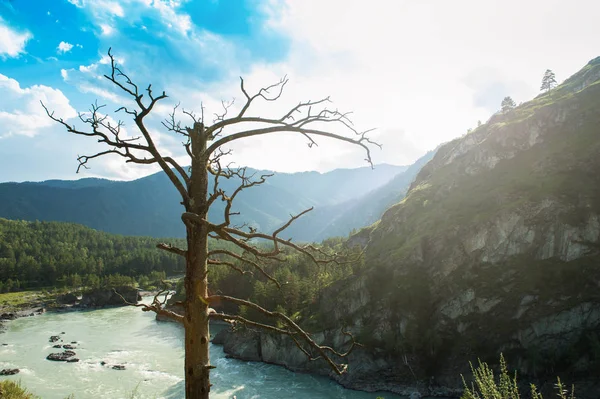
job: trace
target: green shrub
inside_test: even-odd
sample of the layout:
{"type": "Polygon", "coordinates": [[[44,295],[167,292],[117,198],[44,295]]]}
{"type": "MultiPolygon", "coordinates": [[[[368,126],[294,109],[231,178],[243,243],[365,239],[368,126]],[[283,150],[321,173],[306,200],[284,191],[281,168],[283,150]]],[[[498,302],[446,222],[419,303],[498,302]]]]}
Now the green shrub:
{"type": "Polygon", "coordinates": [[[9,380],[0,381],[0,398],[5,399],[36,399],[37,397],[30,393],[25,389],[21,387],[20,382],[16,382],[9,380]]]}
{"type": "MultiPolygon", "coordinates": [[[[475,368],[470,364],[474,382],[471,383],[471,389],[467,384],[463,375],[461,375],[465,389],[460,399],[520,399],[520,395],[517,380],[516,370],[513,377],[509,376],[508,368],[502,353],[500,356],[500,375],[496,381],[493,371],[486,362],[479,361],[479,366],[475,368]]],[[[559,399],[575,399],[574,392],[574,386],[572,386],[570,393],[562,383],[558,377],[556,386],[559,399]]],[[[543,399],[542,394],[538,392],[537,388],[534,384],[530,384],[531,399],[543,399]]]]}

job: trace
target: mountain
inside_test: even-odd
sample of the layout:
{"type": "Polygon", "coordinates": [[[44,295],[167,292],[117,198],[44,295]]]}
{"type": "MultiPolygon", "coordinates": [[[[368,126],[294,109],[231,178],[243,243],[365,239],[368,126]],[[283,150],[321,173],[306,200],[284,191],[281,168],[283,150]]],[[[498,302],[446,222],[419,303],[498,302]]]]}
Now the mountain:
{"type": "Polygon", "coordinates": [[[288,230],[290,236],[299,236],[304,239],[312,241],[321,241],[329,237],[340,236],[347,236],[353,231],[376,222],[383,214],[385,210],[402,199],[413,181],[423,166],[432,159],[435,151],[430,151],[405,170],[399,173],[387,183],[359,197],[333,205],[321,206],[295,222],[288,230]],[[302,236],[304,231],[311,231],[311,236],[302,236]]]}
{"type": "MultiPolygon", "coordinates": [[[[42,182],[0,183],[0,217],[12,219],[74,222],[107,232],[127,235],[165,237],[182,237],[185,232],[180,217],[183,210],[177,192],[162,172],[129,182],[90,178],[73,181],[51,180],[42,182]]],[[[259,188],[247,189],[236,198],[233,211],[240,212],[242,216],[231,218],[237,224],[248,223],[268,233],[288,221],[290,213],[297,213],[312,206],[316,209],[336,206],[356,200],[363,194],[383,186],[398,174],[405,171],[407,167],[382,164],[373,168],[339,169],[326,173],[311,172],[297,173],[277,173],[259,188]]],[[[296,229],[294,239],[311,240],[315,238],[311,225],[305,225],[305,229],[296,229]]],[[[214,222],[222,218],[223,204],[217,202],[209,216],[214,222]]],[[[238,181],[222,179],[220,186],[230,193],[237,187],[238,181]]],[[[258,176],[269,171],[248,170],[258,176]]]]}
{"type": "MultiPolygon", "coordinates": [[[[500,352],[504,354],[512,373],[515,368],[522,383],[537,382],[548,397],[556,395],[552,388],[558,374],[563,382],[574,383],[578,398],[600,397],[600,235],[600,58],[594,60],[558,87],[503,114],[497,114],[472,132],[440,147],[431,161],[422,168],[404,199],[387,210],[378,222],[350,237],[349,244],[365,247],[365,264],[362,271],[327,288],[318,305],[309,306],[306,326],[323,332],[315,335],[326,344],[338,346],[347,339],[338,326],[347,326],[364,345],[349,356],[349,372],[337,379],[346,386],[371,390],[390,390],[408,395],[416,389],[423,395],[455,396],[463,387],[460,375],[470,376],[469,360],[476,365],[478,358],[497,367],[500,352]]],[[[290,340],[261,337],[261,359],[296,369],[328,373],[327,365],[308,361],[290,340]]],[[[229,352],[236,355],[236,348],[226,344],[229,352]]]]}

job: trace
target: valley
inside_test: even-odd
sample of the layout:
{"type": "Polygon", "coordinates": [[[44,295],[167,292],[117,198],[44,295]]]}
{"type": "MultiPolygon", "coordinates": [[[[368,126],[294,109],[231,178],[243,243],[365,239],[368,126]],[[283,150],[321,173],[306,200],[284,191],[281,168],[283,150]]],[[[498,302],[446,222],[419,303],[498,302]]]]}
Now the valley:
{"type": "Polygon", "coordinates": [[[0,1],[0,399],[93,399],[97,398],[228,399],[332,398],[363,399],[600,399],[600,68],[595,21],[600,5],[587,0],[580,6],[541,3],[423,2],[200,1],[76,0],[48,2],[0,1]]]}

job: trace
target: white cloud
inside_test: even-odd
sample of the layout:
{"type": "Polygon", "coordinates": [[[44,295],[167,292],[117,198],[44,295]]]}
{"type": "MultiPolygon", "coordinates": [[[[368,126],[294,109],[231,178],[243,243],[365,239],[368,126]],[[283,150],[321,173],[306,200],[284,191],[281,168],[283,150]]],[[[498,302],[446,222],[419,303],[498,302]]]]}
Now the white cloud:
{"type": "MultiPolygon", "coordinates": [[[[151,12],[171,29],[164,32],[172,48],[187,49],[182,58],[190,55],[179,74],[163,73],[145,58],[155,56],[153,52],[128,54],[129,70],[140,84],[152,82],[156,88],[166,88],[171,99],[199,113],[202,100],[208,116],[220,111],[220,99],[242,98],[236,76],[243,73],[250,91],[271,83],[288,73],[290,82],[280,103],[258,103],[251,113],[255,115],[276,115],[299,101],[329,96],[340,110],[352,110],[357,129],[378,128],[371,136],[383,145],[383,150],[373,149],[374,162],[406,164],[445,141],[461,135],[480,120],[486,121],[505,95],[511,95],[518,103],[537,95],[542,74],[548,68],[554,69],[560,81],[575,72],[598,53],[595,15],[600,14],[600,3],[591,0],[576,8],[558,0],[522,2],[518,0],[458,0],[451,2],[439,0],[408,1],[371,0],[368,5],[353,0],[272,0],[261,4],[271,18],[263,28],[287,37],[290,41],[289,54],[277,63],[231,64],[245,50],[225,38],[200,30],[181,9],[179,1],[126,0],[121,3],[129,23],[138,24],[151,12]],[[195,62],[219,65],[228,72],[227,81],[202,83],[187,72],[195,62]]],[[[320,170],[364,165],[364,153],[351,146],[320,140],[318,148],[308,149],[305,139],[287,135],[258,138],[234,145],[234,159],[240,164],[283,171],[320,170]]],[[[77,83],[81,90],[95,93],[112,102],[111,89],[95,84],[98,64],[107,64],[106,56],[96,64],[80,67],[78,72],[90,75],[77,83]]],[[[119,16],[103,3],[88,2],[98,24],[112,24],[119,16]]],[[[162,142],[177,156],[176,139],[161,133],[162,142]]],[[[165,113],[171,110],[166,103],[154,109],[165,113]]]]}
{"type": "Polygon", "coordinates": [[[150,2],[141,0],[142,2],[157,10],[160,14],[162,19],[169,28],[173,28],[181,34],[185,34],[192,30],[192,23],[189,15],[177,12],[177,8],[181,5],[181,1],[172,0],[168,1],[154,1],[150,2]]]}
{"type": "Polygon", "coordinates": [[[60,90],[42,85],[36,85],[26,88],[21,88],[19,82],[4,75],[0,74],[0,91],[2,95],[0,99],[0,137],[5,137],[15,135],[35,136],[43,129],[56,124],[46,114],[40,103],[41,100],[50,110],[54,110],[56,114],[66,120],[77,115],[65,95],[60,90]]]}
{"type": "MultiPolygon", "coordinates": [[[[378,127],[374,134],[384,145],[384,151],[374,151],[374,158],[380,162],[407,163],[442,142],[461,135],[479,119],[486,120],[499,105],[504,95],[511,95],[517,102],[528,100],[538,93],[541,76],[546,68],[551,68],[563,79],[575,72],[598,53],[595,17],[600,11],[600,3],[587,0],[585,16],[579,9],[556,0],[550,2],[509,0],[482,2],[475,0],[459,0],[452,2],[433,0],[415,2],[403,1],[371,0],[367,8],[363,2],[342,0],[291,0],[269,2],[270,21],[265,28],[285,34],[291,41],[289,57],[278,65],[255,65],[246,80],[259,84],[268,83],[269,72],[288,73],[291,79],[287,94],[296,99],[313,99],[329,94],[341,110],[355,110],[354,118],[359,128],[378,127]]],[[[286,145],[285,140],[248,143],[238,154],[247,163],[278,169],[299,170],[315,168],[315,159],[303,151],[286,152],[285,160],[277,155],[286,145]],[[250,154],[270,154],[258,158],[250,154]]],[[[362,158],[354,152],[323,145],[320,159],[334,159],[340,164],[351,163],[358,167],[362,158]]]]}
{"type": "Polygon", "coordinates": [[[129,23],[141,22],[141,15],[148,15],[148,12],[154,13],[153,18],[162,22],[164,26],[177,33],[182,35],[186,35],[194,30],[190,15],[178,11],[183,1],[173,0],[123,0],[118,2],[110,0],[68,0],[73,4],[88,11],[92,16],[94,21],[101,30],[101,35],[112,35],[115,31],[115,23],[117,18],[123,18],[126,16],[129,23]]]}
{"type": "Polygon", "coordinates": [[[67,42],[61,41],[58,46],[57,48],[57,52],[59,53],[63,53],[63,54],[68,52],[71,51],[74,46],[71,44],[67,42]]]}
{"type": "Polygon", "coordinates": [[[100,24],[101,32],[102,35],[108,36],[112,34],[115,31],[113,27],[107,24],[100,24]]]}
{"type": "Polygon", "coordinates": [[[28,32],[19,32],[9,27],[1,17],[0,20],[0,58],[5,59],[8,57],[16,57],[25,52],[25,48],[27,41],[34,37],[28,32]]]}
{"type": "Polygon", "coordinates": [[[98,6],[103,8],[108,12],[113,15],[120,17],[124,17],[125,15],[124,11],[122,7],[119,3],[112,1],[98,1],[97,4],[98,6]]]}
{"type": "MultiPolygon", "coordinates": [[[[108,72],[109,67],[105,66],[111,63],[108,55],[102,55],[98,61],[89,65],[80,65],[78,69],[61,70],[61,75],[64,81],[77,87],[80,92],[87,93],[91,93],[104,99],[109,101],[115,105],[119,105],[129,103],[124,97],[120,96],[114,85],[109,82],[103,75],[108,72]],[[101,65],[101,70],[98,69],[101,65]]],[[[115,57],[116,64],[124,65],[125,60],[120,57],[115,57]]]]}

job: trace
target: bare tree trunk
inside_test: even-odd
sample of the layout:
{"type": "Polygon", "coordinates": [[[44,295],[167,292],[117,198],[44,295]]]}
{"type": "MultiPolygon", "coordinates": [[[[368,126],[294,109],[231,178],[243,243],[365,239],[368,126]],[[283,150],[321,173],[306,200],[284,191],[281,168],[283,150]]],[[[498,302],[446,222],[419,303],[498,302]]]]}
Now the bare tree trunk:
{"type": "MultiPolygon", "coordinates": [[[[208,304],[202,299],[208,296],[207,284],[208,228],[205,224],[195,224],[187,226],[188,255],[187,253],[185,284],[186,290],[185,338],[185,365],[186,399],[209,399],[210,385],[209,333],[208,304]]],[[[190,202],[188,210],[207,220],[207,201],[208,179],[206,165],[203,154],[206,149],[206,139],[203,126],[199,124],[193,128],[192,141],[192,174],[193,178],[190,189],[190,202]]]]}
{"type": "Polygon", "coordinates": [[[93,104],[90,113],[79,114],[79,120],[89,127],[81,130],[57,116],[42,103],[48,117],[65,127],[69,133],[95,138],[109,148],[91,155],[78,156],[78,170],[85,168],[90,160],[109,154],[121,156],[128,162],[146,165],[158,164],[180,195],[186,212],[181,216],[186,226],[187,248],[183,249],[166,243],[157,244],[158,248],[186,258],[185,286],[186,290],[185,317],[165,308],[168,298],[158,299],[167,289],[156,294],[151,304],[128,303],[148,311],[152,311],[183,324],[185,328],[185,377],[186,399],[208,399],[210,394],[209,318],[255,327],[289,336],[310,360],[324,359],[335,373],[340,375],[347,370],[348,364],[337,364],[334,360],[347,357],[357,344],[349,331],[340,330],[348,339],[349,349],[343,354],[327,346],[321,346],[293,320],[283,313],[270,311],[250,301],[224,295],[208,295],[208,265],[224,265],[242,274],[257,272],[280,287],[280,283],[261,266],[261,261],[284,261],[283,250],[293,250],[306,256],[317,265],[345,262],[337,253],[327,253],[312,245],[300,245],[278,236],[297,219],[313,209],[309,208],[291,217],[288,221],[270,234],[251,228],[247,231],[232,225],[230,219],[233,200],[242,190],[263,184],[270,174],[264,174],[256,179],[246,174],[246,167],[234,169],[221,166],[221,157],[229,155],[231,151],[223,151],[222,146],[237,140],[280,133],[291,133],[307,138],[309,147],[317,144],[316,138],[328,138],[362,147],[366,153],[366,161],[372,166],[370,145],[381,147],[367,136],[370,131],[357,131],[346,113],[328,109],[329,98],[313,101],[301,102],[279,118],[248,117],[246,113],[254,101],[272,102],[279,99],[288,81],[285,77],[275,84],[262,88],[253,95],[248,94],[240,77],[240,87],[246,101],[236,116],[228,117],[228,112],[233,103],[222,102],[224,112],[215,115],[212,125],[204,126],[204,108],[199,119],[193,112],[180,110],[194,121],[193,128],[183,127],[176,117],[177,105],[162,125],[169,131],[186,137],[184,147],[191,160],[191,174],[173,158],[161,154],[144,122],[157,103],[167,97],[166,92],[157,96],[150,85],[143,91],[120,69],[109,49],[108,53],[111,63],[110,73],[104,76],[135,101],[135,108],[123,106],[116,110],[131,116],[141,136],[132,138],[123,137],[124,122],[120,120],[115,124],[101,110],[105,105],[93,104]],[[263,323],[247,319],[239,315],[209,312],[210,301],[224,301],[256,311],[269,318],[272,322],[263,323]],[[217,225],[207,221],[208,209],[217,199],[225,203],[224,222],[217,225]],[[216,238],[232,244],[241,251],[221,249],[208,250],[209,232],[216,238]],[[239,187],[228,194],[218,187],[218,178],[240,178],[239,187]],[[349,135],[335,133],[317,128],[326,123],[334,123],[346,130],[349,135]],[[267,240],[273,246],[267,249],[251,244],[253,239],[267,240]],[[214,178],[213,189],[208,193],[209,172],[214,178]]]}

